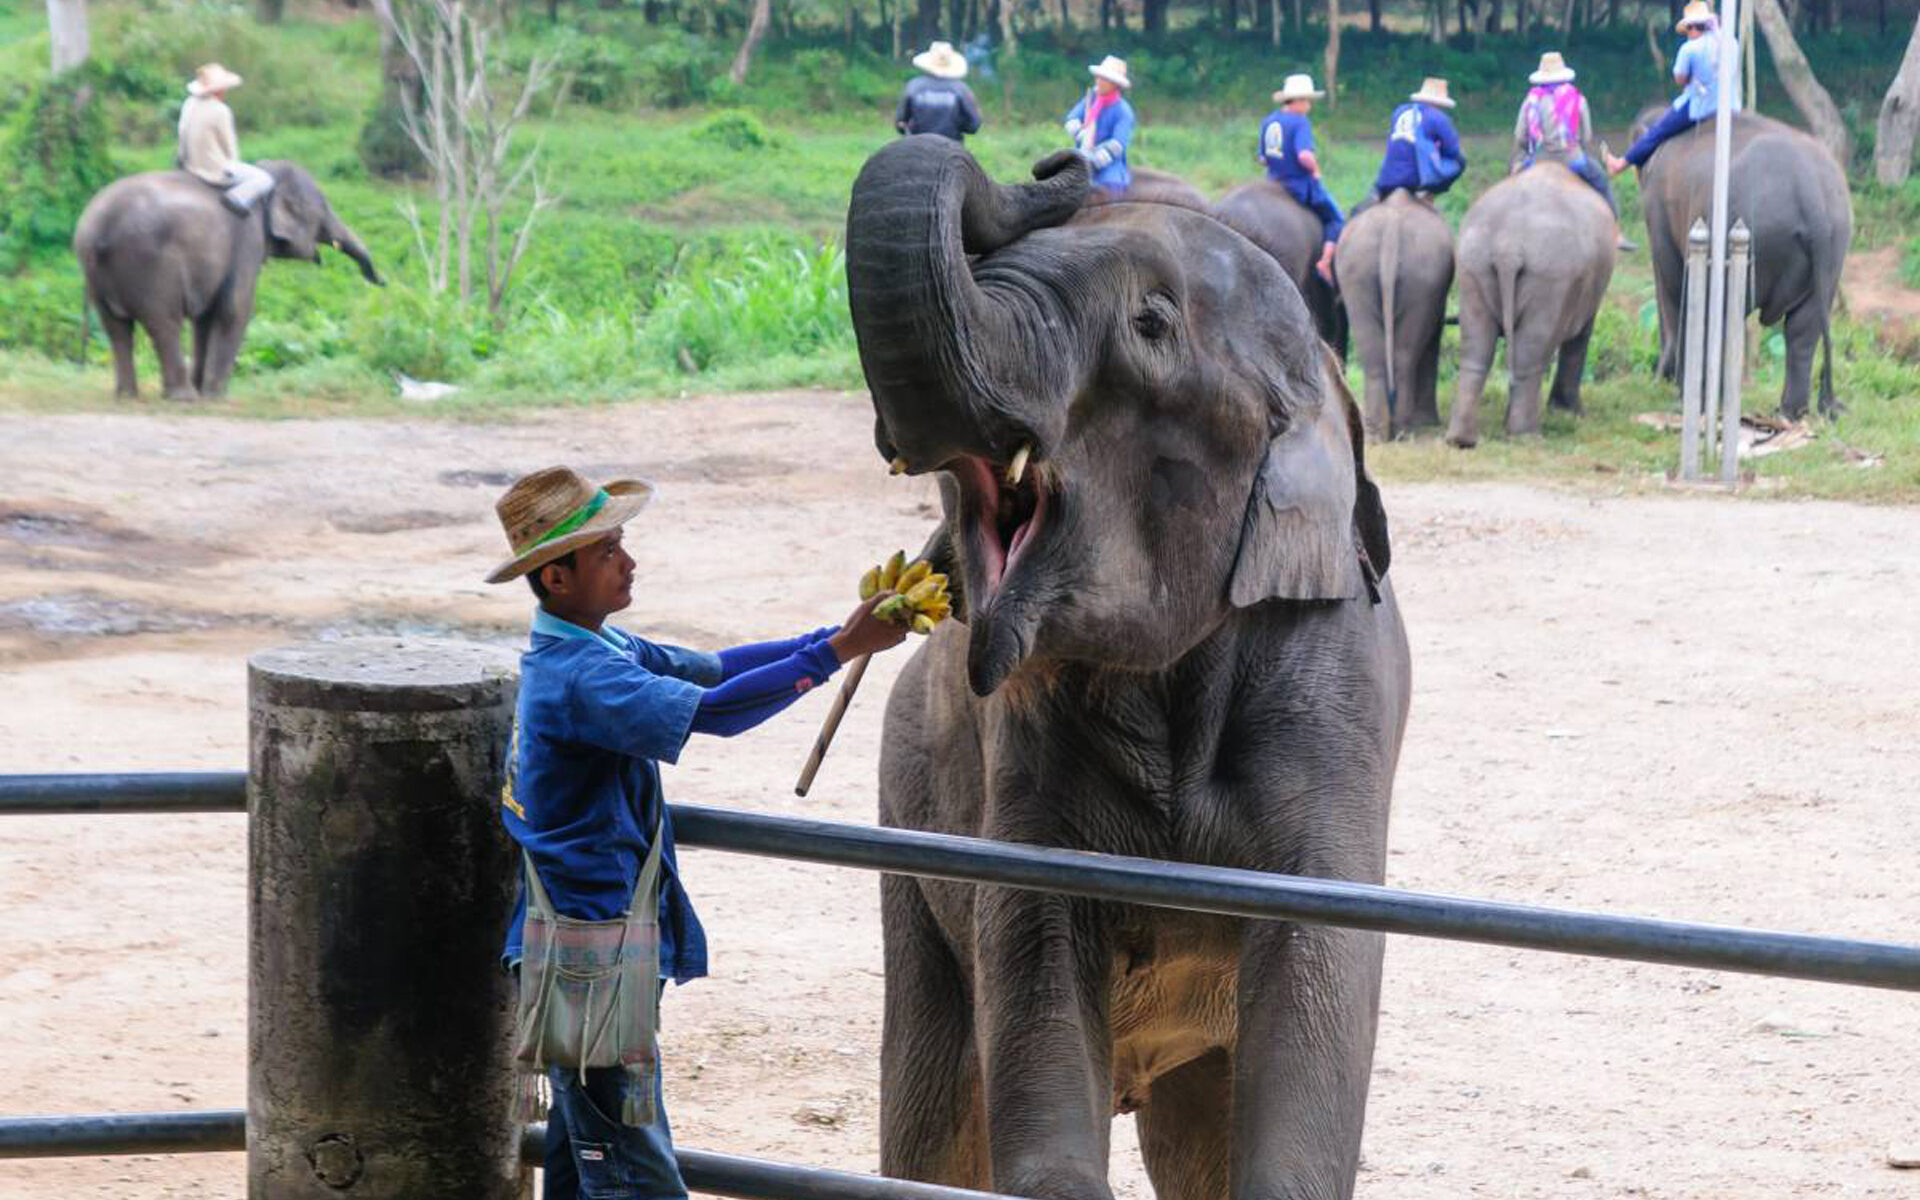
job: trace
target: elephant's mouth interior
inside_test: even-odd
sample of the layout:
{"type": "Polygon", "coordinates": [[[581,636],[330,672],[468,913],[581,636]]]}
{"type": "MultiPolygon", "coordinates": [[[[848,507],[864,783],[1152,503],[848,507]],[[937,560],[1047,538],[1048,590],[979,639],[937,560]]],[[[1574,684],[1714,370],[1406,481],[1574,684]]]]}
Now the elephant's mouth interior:
{"type": "Polygon", "coordinates": [[[997,589],[1044,526],[1050,495],[1048,463],[1029,462],[1030,451],[1024,449],[1006,464],[975,456],[964,456],[947,465],[961,485],[970,543],[980,564],[989,594],[997,589]]]}

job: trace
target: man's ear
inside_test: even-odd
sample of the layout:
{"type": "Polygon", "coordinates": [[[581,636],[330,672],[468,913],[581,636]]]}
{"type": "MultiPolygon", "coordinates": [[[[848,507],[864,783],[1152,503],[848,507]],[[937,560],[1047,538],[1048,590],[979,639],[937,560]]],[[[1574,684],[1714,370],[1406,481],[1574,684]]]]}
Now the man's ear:
{"type": "Polygon", "coordinates": [[[565,595],[570,590],[571,574],[564,565],[558,562],[548,562],[538,569],[541,585],[552,595],[565,595]]]}
{"type": "Polygon", "coordinates": [[[1344,384],[1337,361],[1323,348],[1318,404],[1300,406],[1296,420],[1272,439],[1251,491],[1229,595],[1235,607],[1247,607],[1268,600],[1342,600],[1365,595],[1369,584],[1361,564],[1361,546],[1377,577],[1385,573],[1389,551],[1378,491],[1364,473],[1363,434],[1356,405],[1344,384]]]}

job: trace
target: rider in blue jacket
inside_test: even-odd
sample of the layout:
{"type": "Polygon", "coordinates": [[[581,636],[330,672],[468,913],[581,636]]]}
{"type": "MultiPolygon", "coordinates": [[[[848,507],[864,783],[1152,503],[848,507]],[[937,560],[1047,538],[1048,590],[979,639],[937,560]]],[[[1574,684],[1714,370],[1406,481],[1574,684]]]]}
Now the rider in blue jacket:
{"type": "Polygon", "coordinates": [[[1135,115],[1123,93],[1131,86],[1125,61],[1110,55],[1100,63],[1089,67],[1095,83],[1068,114],[1064,128],[1074,140],[1076,150],[1093,168],[1093,184],[1112,194],[1124,193],[1132,181],[1127,161],[1127,151],[1135,129],[1135,115]]]}

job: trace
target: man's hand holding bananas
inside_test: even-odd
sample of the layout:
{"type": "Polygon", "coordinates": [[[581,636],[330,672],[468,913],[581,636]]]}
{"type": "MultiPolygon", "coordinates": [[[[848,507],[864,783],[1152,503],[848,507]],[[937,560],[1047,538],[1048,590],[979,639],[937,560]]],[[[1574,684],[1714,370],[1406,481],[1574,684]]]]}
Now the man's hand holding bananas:
{"type": "Polygon", "coordinates": [[[896,593],[874,609],[876,617],[910,628],[914,633],[927,634],[950,615],[951,603],[947,575],[934,573],[929,562],[922,560],[907,565],[904,551],[897,551],[886,563],[868,570],[860,581],[859,594],[863,601],[883,591],[896,593]]]}

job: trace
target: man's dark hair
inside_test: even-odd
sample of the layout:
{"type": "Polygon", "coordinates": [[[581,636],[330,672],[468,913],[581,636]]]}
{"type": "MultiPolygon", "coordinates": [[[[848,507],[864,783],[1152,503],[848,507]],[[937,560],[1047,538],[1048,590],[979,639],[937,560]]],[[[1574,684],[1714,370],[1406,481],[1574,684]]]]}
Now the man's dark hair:
{"type": "Polygon", "coordinates": [[[575,566],[575,552],[570,552],[565,555],[556,558],[527,573],[525,577],[532,591],[539,601],[543,602],[549,598],[549,592],[539,577],[546,566],[559,565],[572,570],[575,566]]]}

